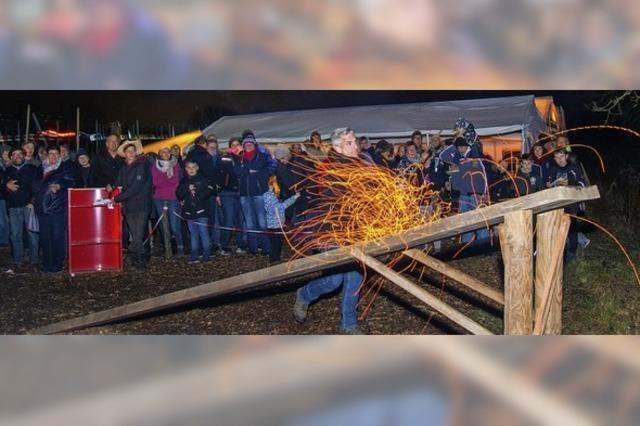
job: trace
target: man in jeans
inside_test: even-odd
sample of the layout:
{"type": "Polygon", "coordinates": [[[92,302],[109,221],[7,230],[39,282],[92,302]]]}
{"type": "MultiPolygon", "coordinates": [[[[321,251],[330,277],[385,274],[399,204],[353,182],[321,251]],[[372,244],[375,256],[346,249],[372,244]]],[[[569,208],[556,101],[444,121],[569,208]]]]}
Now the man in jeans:
{"type": "MultiPolygon", "coordinates": [[[[229,147],[224,155],[220,159],[219,167],[217,167],[218,176],[216,185],[219,187],[220,191],[216,200],[223,212],[222,218],[224,228],[242,228],[243,224],[243,216],[239,190],[239,178],[235,171],[241,160],[240,155],[242,150],[241,146],[241,142],[239,138],[233,137],[229,140],[229,147]]],[[[224,256],[230,255],[230,244],[232,231],[228,229],[222,229],[220,235],[220,241],[221,247],[220,254],[224,256]]],[[[243,240],[243,232],[237,231],[233,231],[236,235],[236,253],[241,254],[245,253],[246,245],[243,240]]]]}
{"type": "MultiPolygon", "coordinates": [[[[351,267],[313,280],[298,290],[293,312],[295,320],[301,323],[305,321],[309,305],[322,296],[331,292],[343,285],[341,311],[341,328],[344,333],[351,334],[359,334],[357,314],[358,291],[363,278],[360,271],[351,267]]],[[[332,147],[323,166],[327,171],[327,181],[334,179],[331,175],[331,165],[338,163],[352,163],[358,160],[359,151],[354,131],[348,128],[341,128],[334,131],[331,137],[332,147]]],[[[321,207],[325,198],[319,197],[314,204],[318,204],[312,208],[319,216],[328,213],[329,206],[321,207]]],[[[335,189],[331,190],[330,182],[327,182],[326,189],[327,193],[335,192],[335,189]]],[[[320,251],[327,251],[337,247],[322,247],[320,251]]],[[[323,229],[318,229],[319,233],[323,233],[323,229]]]]}
{"type": "Polygon", "coordinates": [[[258,142],[251,136],[247,136],[242,141],[243,152],[240,158],[240,162],[235,165],[235,172],[239,178],[240,201],[247,229],[255,232],[248,232],[247,236],[250,254],[257,255],[259,245],[263,255],[269,255],[270,249],[269,239],[265,234],[257,231],[266,231],[267,226],[263,195],[268,190],[269,168],[269,157],[258,150],[258,142]]]}
{"type": "Polygon", "coordinates": [[[147,160],[143,154],[143,149],[140,141],[124,141],[118,149],[118,155],[125,158],[125,163],[119,170],[116,185],[122,187],[122,191],[115,197],[115,201],[123,204],[126,223],[131,234],[131,243],[128,251],[133,254],[136,270],[146,270],[146,257],[143,243],[146,235],[148,221],[151,210],[152,200],[152,181],[150,169],[147,160]]]}
{"type": "Polygon", "coordinates": [[[5,171],[1,186],[6,199],[10,225],[13,260],[16,266],[20,266],[23,262],[24,252],[24,230],[27,230],[28,242],[31,264],[38,265],[39,234],[26,229],[29,217],[33,212],[33,183],[38,177],[40,169],[32,164],[25,164],[25,152],[20,148],[14,148],[10,154],[11,163],[5,171]]]}

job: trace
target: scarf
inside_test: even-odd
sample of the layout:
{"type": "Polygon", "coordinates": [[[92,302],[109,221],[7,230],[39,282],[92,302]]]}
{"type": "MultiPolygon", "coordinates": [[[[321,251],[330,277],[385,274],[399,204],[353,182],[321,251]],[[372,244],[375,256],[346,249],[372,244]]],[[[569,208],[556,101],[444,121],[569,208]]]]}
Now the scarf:
{"type": "Polygon", "coordinates": [[[48,159],[45,159],[42,165],[44,174],[45,175],[49,174],[49,173],[58,169],[62,162],[62,159],[59,159],[57,163],[53,164],[50,164],[48,159]]]}
{"type": "Polygon", "coordinates": [[[250,161],[255,157],[257,150],[254,149],[254,150],[250,152],[244,151],[243,154],[243,160],[246,161],[250,161]]]}
{"type": "Polygon", "coordinates": [[[156,161],[156,168],[163,173],[165,173],[170,180],[174,173],[174,168],[177,163],[177,159],[173,156],[171,156],[170,160],[162,160],[158,158],[156,161]]]}

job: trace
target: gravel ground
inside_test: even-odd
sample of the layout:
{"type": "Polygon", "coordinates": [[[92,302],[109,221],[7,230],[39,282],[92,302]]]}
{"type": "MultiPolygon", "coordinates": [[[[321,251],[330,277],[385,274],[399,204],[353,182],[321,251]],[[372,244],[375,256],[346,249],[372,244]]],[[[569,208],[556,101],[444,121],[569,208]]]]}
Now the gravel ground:
{"type": "MultiPolygon", "coordinates": [[[[152,257],[147,272],[126,271],[121,273],[105,273],[70,276],[66,273],[46,274],[30,271],[4,272],[0,274],[2,293],[0,316],[0,330],[6,334],[23,334],[37,327],[228,277],[269,266],[267,258],[244,255],[233,255],[229,257],[216,256],[207,264],[187,265],[186,258],[167,260],[159,256],[152,257]]],[[[311,307],[307,321],[300,325],[293,320],[291,310],[295,297],[295,290],[312,278],[307,276],[225,296],[132,320],[76,331],[75,334],[339,334],[340,295],[336,294],[323,298],[311,307]]],[[[441,334],[460,333],[464,331],[435,313],[410,295],[386,282],[382,291],[368,293],[361,301],[360,310],[362,331],[368,334],[441,334]]],[[[501,313],[498,307],[435,274],[430,274],[417,266],[410,274],[428,289],[494,332],[500,332],[502,325],[501,313]]],[[[464,270],[491,285],[501,286],[500,259],[496,252],[454,261],[464,270]]],[[[6,271],[10,257],[8,248],[0,248],[0,266],[6,271]]]]}

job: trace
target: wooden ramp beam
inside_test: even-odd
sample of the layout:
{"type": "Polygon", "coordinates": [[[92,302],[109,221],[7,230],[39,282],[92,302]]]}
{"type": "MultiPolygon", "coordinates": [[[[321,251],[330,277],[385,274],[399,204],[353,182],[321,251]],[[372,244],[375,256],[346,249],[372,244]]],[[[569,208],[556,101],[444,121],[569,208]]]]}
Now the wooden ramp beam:
{"type": "Polygon", "coordinates": [[[457,282],[474,291],[484,296],[501,305],[504,305],[504,295],[502,291],[491,287],[471,276],[457,269],[450,266],[446,263],[434,258],[419,250],[415,249],[411,249],[403,252],[403,254],[457,282]]]}
{"type": "MultiPolygon", "coordinates": [[[[37,334],[48,334],[64,332],[131,318],[157,311],[208,299],[213,297],[305,275],[310,273],[344,265],[354,261],[350,254],[352,246],[339,249],[259,270],[200,285],[144,300],[52,324],[32,331],[37,334]]],[[[501,223],[505,214],[522,209],[531,209],[535,214],[590,200],[598,199],[600,195],[596,186],[582,188],[574,187],[557,187],[446,218],[431,224],[416,227],[403,232],[385,237],[377,241],[359,245],[362,252],[371,256],[377,256],[407,249],[489,226],[501,223]]]]}
{"type": "Polygon", "coordinates": [[[352,249],[352,256],[359,261],[391,282],[409,293],[452,321],[473,334],[480,335],[493,335],[490,331],[430,293],[395,271],[389,268],[381,262],[357,249],[352,249]]]}

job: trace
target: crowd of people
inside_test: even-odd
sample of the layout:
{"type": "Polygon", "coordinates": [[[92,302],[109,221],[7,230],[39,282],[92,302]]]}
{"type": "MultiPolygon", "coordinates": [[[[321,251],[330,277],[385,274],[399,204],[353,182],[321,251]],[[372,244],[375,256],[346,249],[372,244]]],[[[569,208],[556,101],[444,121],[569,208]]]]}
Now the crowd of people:
{"type": "MultiPolygon", "coordinates": [[[[461,118],[453,126],[453,137],[427,136],[416,130],[408,141],[394,144],[382,139],[373,144],[366,136],[357,137],[352,129],[336,129],[328,143],[314,130],[306,143],[279,145],[272,150],[260,144],[250,129],[229,140],[227,150],[220,150],[216,135],[200,136],[188,152],[182,152],[179,146],[163,147],[159,152],[145,155],[140,141],[122,141],[118,135],[108,135],[104,148],[92,158],[80,149],[71,159],[69,147],[64,143],[38,147],[30,141],[18,147],[1,146],[2,162],[0,181],[0,244],[10,244],[15,267],[52,273],[62,271],[67,250],[67,188],[105,188],[113,199],[123,206],[123,245],[128,253],[126,266],[140,270],[146,269],[150,253],[149,242],[161,219],[169,222],[164,232],[171,232],[159,239],[174,256],[183,257],[188,243],[189,263],[208,262],[212,256],[265,255],[273,264],[281,261],[284,230],[293,228],[308,217],[311,210],[318,216],[323,209],[310,208],[314,203],[313,194],[305,188],[305,178],[318,164],[329,165],[343,161],[357,161],[364,167],[380,167],[405,176],[410,184],[432,188],[461,212],[472,210],[481,205],[531,193],[554,186],[584,186],[583,169],[566,136],[541,135],[531,152],[509,155],[498,163],[482,152],[482,144],[471,122],[461,118]]],[[[357,330],[355,311],[357,289],[362,278],[356,269],[348,269],[312,281],[298,292],[294,313],[296,320],[304,321],[309,303],[343,285],[342,328],[347,331],[357,330]]],[[[490,229],[483,229],[462,235],[462,243],[481,243],[489,238],[490,229]]],[[[568,258],[575,256],[578,244],[587,245],[588,240],[571,229],[567,252],[568,258]]],[[[577,206],[571,213],[580,214],[577,206]]]]}

